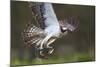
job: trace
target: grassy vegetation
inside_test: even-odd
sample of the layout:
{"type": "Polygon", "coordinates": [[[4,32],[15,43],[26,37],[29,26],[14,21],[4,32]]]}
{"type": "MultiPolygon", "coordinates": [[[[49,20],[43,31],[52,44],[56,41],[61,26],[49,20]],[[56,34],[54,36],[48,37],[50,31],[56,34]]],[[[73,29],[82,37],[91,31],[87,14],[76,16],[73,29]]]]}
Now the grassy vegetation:
{"type": "Polygon", "coordinates": [[[56,56],[51,57],[47,59],[43,59],[37,58],[33,60],[31,61],[33,62],[28,62],[28,58],[27,58],[22,61],[20,61],[17,57],[16,59],[12,59],[11,64],[12,65],[32,65],[45,64],[52,64],[56,63],[54,64],[59,63],[63,63],[76,62],[81,62],[90,61],[94,61],[94,56],[88,55],[90,54],[83,53],[79,54],[81,53],[77,53],[75,54],[70,56],[66,56],[68,55],[62,57],[56,56]]]}

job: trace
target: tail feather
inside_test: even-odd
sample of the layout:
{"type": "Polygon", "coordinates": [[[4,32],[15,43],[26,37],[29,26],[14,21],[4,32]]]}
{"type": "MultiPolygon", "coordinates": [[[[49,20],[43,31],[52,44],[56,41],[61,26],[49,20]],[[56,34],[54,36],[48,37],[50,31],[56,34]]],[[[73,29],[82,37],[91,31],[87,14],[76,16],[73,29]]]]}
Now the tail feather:
{"type": "Polygon", "coordinates": [[[23,35],[23,39],[25,43],[25,44],[30,45],[36,44],[38,42],[42,39],[44,39],[45,35],[46,35],[43,30],[43,29],[40,28],[35,26],[36,25],[31,24],[30,26],[29,24],[22,34],[23,35]]]}

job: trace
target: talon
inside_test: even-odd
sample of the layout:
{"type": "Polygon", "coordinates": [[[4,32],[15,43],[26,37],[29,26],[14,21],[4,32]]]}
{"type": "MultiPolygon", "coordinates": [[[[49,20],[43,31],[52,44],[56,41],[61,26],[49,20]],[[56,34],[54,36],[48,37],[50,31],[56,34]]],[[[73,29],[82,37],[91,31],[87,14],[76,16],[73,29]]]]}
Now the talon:
{"type": "Polygon", "coordinates": [[[52,54],[54,50],[54,49],[52,49],[47,53],[52,54]]]}
{"type": "Polygon", "coordinates": [[[40,55],[43,56],[44,56],[43,51],[40,51],[40,55]]]}
{"type": "Polygon", "coordinates": [[[48,48],[52,48],[50,45],[57,39],[50,39],[47,44],[46,47],[48,48]]]}

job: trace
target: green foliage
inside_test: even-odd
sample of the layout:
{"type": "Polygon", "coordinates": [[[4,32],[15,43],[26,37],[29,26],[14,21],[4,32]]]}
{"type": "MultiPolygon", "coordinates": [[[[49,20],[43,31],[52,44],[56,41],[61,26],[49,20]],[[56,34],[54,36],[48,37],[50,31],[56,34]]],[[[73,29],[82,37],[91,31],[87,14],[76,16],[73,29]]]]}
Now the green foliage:
{"type": "Polygon", "coordinates": [[[16,59],[11,61],[11,65],[28,65],[32,64],[30,65],[44,64],[50,64],[63,63],[77,62],[93,61],[94,61],[94,56],[90,56],[89,54],[85,53],[76,53],[70,56],[67,56],[67,55],[63,57],[60,57],[54,56],[47,59],[43,59],[37,58],[33,60],[32,60],[31,64],[29,61],[28,63],[28,59],[23,59],[25,60],[21,61],[17,58],[16,59]]]}

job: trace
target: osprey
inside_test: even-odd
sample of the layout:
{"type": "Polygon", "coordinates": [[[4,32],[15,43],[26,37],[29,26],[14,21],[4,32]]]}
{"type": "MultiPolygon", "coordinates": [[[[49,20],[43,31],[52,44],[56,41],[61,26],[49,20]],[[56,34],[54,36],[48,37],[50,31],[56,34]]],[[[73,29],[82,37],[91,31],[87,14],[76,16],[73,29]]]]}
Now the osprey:
{"type": "Polygon", "coordinates": [[[32,45],[36,47],[37,49],[38,51],[39,49],[39,54],[41,57],[45,57],[44,56],[52,54],[52,53],[54,50],[53,46],[51,44],[57,39],[67,34],[69,30],[70,31],[74,31],[77,27],[78,26],[77,21],[78,23],[77,19],[72,17],[64,19],[65,20],[60,20],[60,21],[58,20],[53,8],[52,3],[43,3],[37,2],[35,3],[29,2],[29,6],[32,10],[33,19],[34,19],[31,23],[27,24],[27,26],[23,33],[23,39],[25,43],[25,44],[30,45],[32,45]],[[38,26],[37,27],[34,23],[36,22],[38,26]]]}

